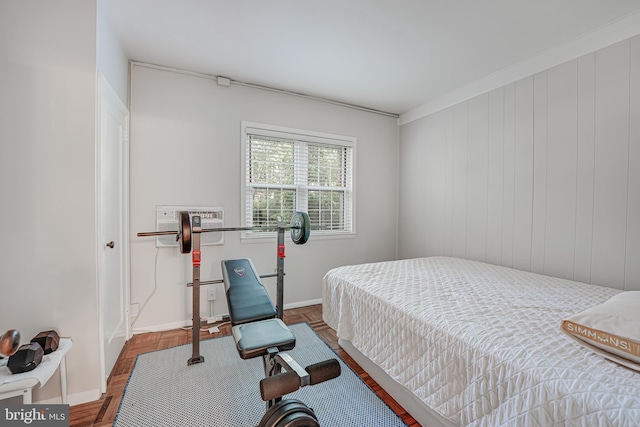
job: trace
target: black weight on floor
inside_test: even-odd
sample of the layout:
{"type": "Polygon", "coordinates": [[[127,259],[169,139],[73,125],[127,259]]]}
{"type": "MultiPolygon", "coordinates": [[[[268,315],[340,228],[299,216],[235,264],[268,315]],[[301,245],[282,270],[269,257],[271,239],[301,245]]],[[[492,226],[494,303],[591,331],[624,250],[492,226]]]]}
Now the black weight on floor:
{"type": "Polygon", "coordinates": [[[298,400],[294,399],[287,399],[279,402],[268,410],[263,417],[258,427],[320,427],[316,416],[312,409],[308,408],[305,404],[298,400]]]}

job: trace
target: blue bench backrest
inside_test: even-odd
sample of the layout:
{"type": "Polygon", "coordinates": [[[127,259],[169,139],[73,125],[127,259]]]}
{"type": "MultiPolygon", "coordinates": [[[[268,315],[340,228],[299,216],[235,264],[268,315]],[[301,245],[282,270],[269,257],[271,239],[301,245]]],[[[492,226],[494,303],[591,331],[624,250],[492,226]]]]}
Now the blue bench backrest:
{"type": "Polygon", "coordinates": [[[249,259],[238,259],[236,260],[226,260],[222,261],[222,268],[229,313],[232,325],[247,323],[276,317],[277,313],[276,309],[273,304],[252,263],[249,259]]]}

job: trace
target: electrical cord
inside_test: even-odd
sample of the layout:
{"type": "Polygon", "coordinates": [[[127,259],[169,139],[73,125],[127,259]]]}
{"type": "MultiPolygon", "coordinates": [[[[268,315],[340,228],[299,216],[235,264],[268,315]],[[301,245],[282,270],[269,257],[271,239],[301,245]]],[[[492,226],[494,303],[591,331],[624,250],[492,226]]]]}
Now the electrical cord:
{"type": "Polygon", "coordinates": [[[160,248],[156,248],[156,252],[154,262],[154,267],[153,280],[154,286],[151,292],[143,303],[139,310],[137,315],[131,323],[131,328],[136,323],[143,311],[147,304],[151,298],[155,293],[157,289],[157,277],[158,257],[160,248]]]}
{"type": "Polygon", "coordinates": [[[211,333],[213,333],[220,332],[219,328],[222,326],[223,326],[230,323],[229,321],[225,321],[221,323],[214,323],[206,327],[202,327],[201,326],[200,331],[207,331],[211,333]],[[213,331],[212,330],[213,328],[217,329],[213,331]]]}
{"type": "MultiPolygon", "coordinates": [[[[158,261],[160,248],[156,248],[156,251],[154,259],[153,280],[154,286],[151,292],[147,297],[141,306],[136,317],[135,317],[131,323],[131,327],[133,327],[139,318],[147,304],[152,297],[157,291],[157,275],[158,261]]],[[[228,321],[219,324],[215,324],[215,323],[208,327],[204,328],[200,328],[201,331],[208,331],[210,327],[216,326],[218,327],[229,323],[228,321]]],[[[213,318],[213,301],[210,301],[211,318],[213,318]]],[[[189,326],[180,328],[180,329],[185,330],[191,330],[193,326],[189,326]]]]}

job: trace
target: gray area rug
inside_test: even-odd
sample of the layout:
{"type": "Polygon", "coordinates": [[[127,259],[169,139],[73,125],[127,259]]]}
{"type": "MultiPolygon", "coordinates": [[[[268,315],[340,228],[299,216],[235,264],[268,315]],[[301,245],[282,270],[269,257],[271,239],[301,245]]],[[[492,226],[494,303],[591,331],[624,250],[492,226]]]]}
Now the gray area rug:
{"type": "MultiPolygon", "coordinates": [[[[232,336],[201,341],[199,353],[205,357],[205,363],[186,366],[192,350],[190,344],[139,355],[126,387],[114,426],[211,426],[230,427],[257,426],[267,408],[259,393],[259,382],[264,376],[261,357],[244,361],[238,356],[232,336]]],[[[401,419],[341,360],[342,373],[340,377],[317,385],[305,387],[284,397],[299,399],[314,410],[322,426],[348,427],[405,426],[401,419]]],[[[288,352],[302,367],[331,358],[339,359],[306,323],[289,326],[297,339],[295,349],[288,352]]]]}

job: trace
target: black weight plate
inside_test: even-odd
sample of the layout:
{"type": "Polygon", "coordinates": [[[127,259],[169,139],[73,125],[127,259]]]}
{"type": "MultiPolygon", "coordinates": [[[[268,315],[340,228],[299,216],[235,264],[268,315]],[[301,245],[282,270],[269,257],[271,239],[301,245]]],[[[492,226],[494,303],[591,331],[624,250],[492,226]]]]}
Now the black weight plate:
{"type": "Polygon", "coordinates": [[[303,244],[307,242],[309,238],[310,234],[310,220],[308,215],[306,212],[296,211],[292,217],[290,225],[291,225],[291,235],[292,241],[296,244],[303,244]]]}
{"type": "Polygon", "coordinates": [[[192,243],[191,240],[191,227],[189,215],[187,211],[179,211],[179,245],[181,254],[186,254],[191,252],[192,243]]]}
{"type": "Polygon", "coordinates": [[[319,426],[315,413],[302,402],[295,399],[287,399],[279,402],[270,408],[265,414],[260,422],[259,427],[315,427],[319,426]]]}

